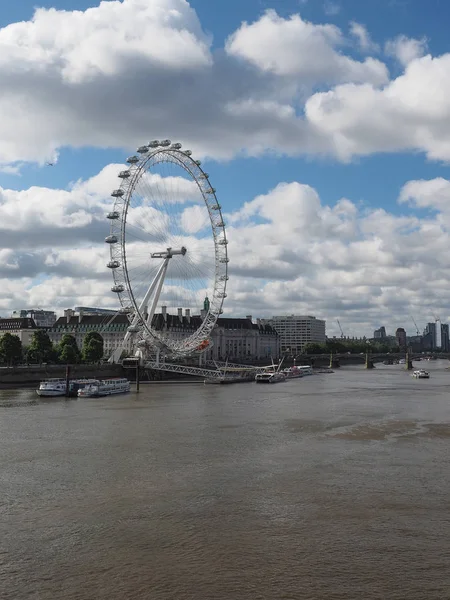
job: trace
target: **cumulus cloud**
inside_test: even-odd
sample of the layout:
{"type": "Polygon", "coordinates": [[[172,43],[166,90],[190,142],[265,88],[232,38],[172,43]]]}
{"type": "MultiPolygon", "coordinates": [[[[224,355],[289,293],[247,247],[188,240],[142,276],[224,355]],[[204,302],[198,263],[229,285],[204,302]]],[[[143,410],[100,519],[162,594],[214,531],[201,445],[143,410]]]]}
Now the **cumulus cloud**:
{"type": "Polygon", "coordinates": [[[379,50],[379,46],[374,42],[373,42],[367,29],[365,26],[352,20],[350,24],[350,32],[352,36],[356,38],[358,44],[361,51],[367,53],[376,52],[379,50]]]}
{"type": "Polygon", "coordinates": [[[306,120],[329,140],[337,154],[344,160],[348,160],[357,155],[365,155],[377,152],[408,150],[421,150],[431,159],[450,161],[450,93],[450,53],[434,58],[428,55],[410,62],[404,73],[382,89],[377,89],[367,84],[358,85],[352,84],[341,85],[330,91],[318,93],[309,98],[305,106],[306,120]]]}
{"type": "Polygon", "coordinates": [[[211,38],[204,33],[195,12],[185,0],[110,0],[82,12],[39,8],[30,21],[12,24],[0,29],[0,77],[2,81],[1,113],[9,116],[0,123],[0,164],[13,164],[17,161],[52,161],[62,146],[132,147],[141,140],[143,130],[153,137],[178,137],[201,154],[218,158],[228,158],[242,152],[255,155],[272,149],[293,153],[329,151],[328,143],[302,119],[298,100],[317,86],[346,82],[370,82],[377,86],[387,81],[388,73],[384,64],[370,57],[360,63],[343,52],[344,39],[341,31],[333,25],[307,23],[298,14],[284,20],[271,10],[251,24],[244,24],[228,38],[225,50],[211,51],[211,38]]]}
{"type": "MultiPolygon", "coordinates": [[[[409,181],[399,191],[399,203],[408,212],[397,216],[383,209],[366,209],[346,198],[337,199],[333,205],[323,204],[316,190],[301,182],[282,183],[226,215],[230,262],[230,278],[225,310],[227,315],[269,316],[274,313],[313,313],[328,320],[330,335],[334,330],[334,321],[338,317],[348,334],[370,334],[374,327],[384,324],[392,330],[399,325],[408,326],[403,315],[411,313],[424,323],[436,312],[446,319],[450,306],[447,290],[447,275],[450,264],[450,182],[444,179],[409,181]],[[416,209],[433,209],[419,219],[416,209]]],[[[114,308],[118,304],[111,290],[111,275],[105,265],[108,260],[108,248],[103,241],[108,229],[104,216],[111,205],[110,188],[119,166],[110,164],[97,175],[85,181],[77,181],[68,191],[33,188],[19,192],[2,189],[2,198],[12,198],[11,194],[19,194],[28,201],[21,203],[15,231],[25,240],[31,236],[33,241],[17,252],[12,244],[0,250],[0,315],[5,316],[12,309],[33,305],[54,308],[59,311],[72,305],[96,305],[114,308]],[[88,228],[89,235],[81,235],[88,228]],[[77,236],[70,237],[73,229],[77,236]]],[[[201,297],[205,289],[195,281],[204,271],[204,261],[196,262],[195,256],[201,256],[206,230],[195,236],[201,217],[197,203],[187,207],[182,198],[179,203],[181,226],[186,229],[180,234],[190,254],[189,273],[191,295],[201,297]]],[[[149,246],[130,238],[130,258],[149,256],[149,246]]],[[[182,271],[171,276],[168,300],[178,304],[183,296],[177,289],[177,277],[183,277],[182,271]]],[[[7,216],[8,212],[0,214],[0,222],[7,216]]]]}
{"type": "Polygon", "coordinates": [[[426,38],[416,39],[408,37],[404,35],[400,35],[393,39],[386,42],[385,49],[386,54],[395,57],[402,66],[405,67],[412,61],[417,58],[419,58],[425,54],[427,49],[427,42],[426,38]]]}
{"type": "Polygon", "coordinates": [[[288,19],[281,18],[274,10],[269,10],[259,20],[249,24],[244,22],[238,30],[227,39],[226,49],[229,54],[247,60],[263,71],[270,72],[283,76],[296,76],[305,81],[334,83],[343,81],[370,82],[376,85],[385,83],[388,79],[387,67],[379,61],[369,58],[363,62],[356,61],[340,53],[338,49],[344,42],[341,31],[334,25],[318,25],[305,21],[298,15],[293,15],[288,19]]]}

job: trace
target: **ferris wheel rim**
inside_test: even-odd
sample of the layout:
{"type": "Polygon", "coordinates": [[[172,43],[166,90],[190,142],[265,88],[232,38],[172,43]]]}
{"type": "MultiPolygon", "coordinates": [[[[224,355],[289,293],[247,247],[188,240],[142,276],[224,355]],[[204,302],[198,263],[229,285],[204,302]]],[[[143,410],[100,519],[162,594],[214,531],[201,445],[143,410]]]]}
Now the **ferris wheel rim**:
{"type": "Polygon", "coordinates": [[[196,350],[207,340],[221,313],[226,293],[229,261],[227,247],[228,242],[220,204],[207,174],[200,165],[200,161],[195,160],[189,151],[183,151],[180,144],[174,144],[180,147],[152,147],[144,146],[137,149],[141,156],[133,156],[128,158],[129,167],[118,175],[122,178],[121,186],[111,194],[115,197],[113,215],[119,215],[111,220],[111,231],[110,238],[117,238],[116,243],[110,243],[110,255],[114,282],[112,290],[117,293],[122,308],[132,307],[131,312],[140,317],[140,330],[135,332],[142,343],[148,342],[176,354],[188,354],[196,350]],[[176,341],[165,336],[146,321],[133,291],[133,286],[130,280],[127,262],[127,234],[126,230],[128,213],[133,195],[139,182],[146,173],[151,172],[151,168],[164,162],[171,163],[183,169],[197,186],[209,216],[210,230],[214,246],[214,277],[208,311],[197,329],[183,339],[176,341]]]}

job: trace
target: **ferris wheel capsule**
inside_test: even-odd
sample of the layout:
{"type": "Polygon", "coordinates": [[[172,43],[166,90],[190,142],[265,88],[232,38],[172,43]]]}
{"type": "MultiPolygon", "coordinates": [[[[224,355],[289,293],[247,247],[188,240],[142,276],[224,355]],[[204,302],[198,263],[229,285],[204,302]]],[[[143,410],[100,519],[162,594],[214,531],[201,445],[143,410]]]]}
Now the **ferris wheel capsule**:
{"type": "Polygon", "coordinates": [[[168,139],[160,141],[160,146],[163,147],[167,147],[171,145],[171,141],[168,139]]]}
{"type": "Polygon", "coordinates": [[[152,141],[147,145],[151,148],[157,148],[160,144],[161,143],[157,140],[154,140],[152,141]]]}
{"type": "Polygon", "coordinates": [[[129,157],[126,160],[127,163],[131,164],[135,164],[139,162],[139,157],[138,157],[134,155],[129,157]]]}

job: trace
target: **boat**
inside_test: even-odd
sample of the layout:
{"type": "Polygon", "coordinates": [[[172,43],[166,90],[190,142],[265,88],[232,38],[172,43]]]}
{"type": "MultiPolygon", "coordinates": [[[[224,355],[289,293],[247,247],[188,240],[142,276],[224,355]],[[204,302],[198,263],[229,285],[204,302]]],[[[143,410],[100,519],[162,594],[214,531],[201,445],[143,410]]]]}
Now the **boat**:
{"type": "Polygon", "coordinates": [[[299,369],[302,374],[302,376],[311,375],[313,375],[314,374],[313,369],[310,365],[301,365],[296,367],[298,369],[299,369]]]}
{"type": "Polygon", "coordinates": [[[419,369],[421,370],[415,370],[412,375],[413,377],[421,379],[426,379],[430,378],[430,376],[429,372],[423,369],[419,369]]]}
{"type": "Polygon", "coordinates": [[[110,379],[94,380],[82,388],[78,390],[77,397],[101,397],[116,394],[126,393],[130,391],[130,382],[125,378],[108,378],[110,379]]]}
{"type": "Polygon", "coordinates": [[[282,371],[287,379],[291,379],[303,377],[303,372],[299,367],[295,366],[284,369],[283,371],[282,371]]]}
{"type": "Polygon", "coordinates": [[[223,375],[218,377],[209,377],[204,380],[204,384],[229,384],[247,382],[254,381],[254,375],[252,372],[251,374],[247,374],[240,376],[227,376],[223,375]]]}
{"type": "Polygon", "coordinates": [[[286,380],[286,377],[284,373],[280,371],[266,371],[261,373],[256,374],[255,379],[255,383],[269,383],[271,384],[281,382],[286,380]]]}
{"type": "Polygon", "coordinates": [[[39,385],[39,387],[35,392],[41,397],[51,397],[66,396],[66,378],[49,378],[51,379],[42,380],[39,385]]]}
{"type": "Polygon", "coordinates": [[[95,379],[86,379],[86,378],[70,380],[68,392],[67,394],[67,382],[65,378],[51,378],[40,381],[39,387],[36,391],[40,397],[48,397],[77,396],[78,390],[96,381],[95,379]]]}

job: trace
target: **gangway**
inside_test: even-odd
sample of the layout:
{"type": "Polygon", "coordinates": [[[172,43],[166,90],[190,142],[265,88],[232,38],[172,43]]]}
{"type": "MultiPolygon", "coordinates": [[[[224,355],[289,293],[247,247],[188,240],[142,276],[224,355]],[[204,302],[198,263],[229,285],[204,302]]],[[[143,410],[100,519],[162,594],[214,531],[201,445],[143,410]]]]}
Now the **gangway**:
{"type": "MultiPolygon", "coordinates": [[[[207,361],[207,365],[215,368],[204,368],[177,363],[171,363],[154,359],[156,360],[145,360],[142,364],[143,369],[150,369],[182,374],[203,378],[220,378],[235,377],[237,371],[242,372],[247,372],[252,371],[256,372],[264,367],[255,367],[250,365],[228,364],[223,362],[207,361]]],[[[135,369],[139,362],[139,358],[129,358],[123,360],[122,364],[124,368],[135,369]]]]}

